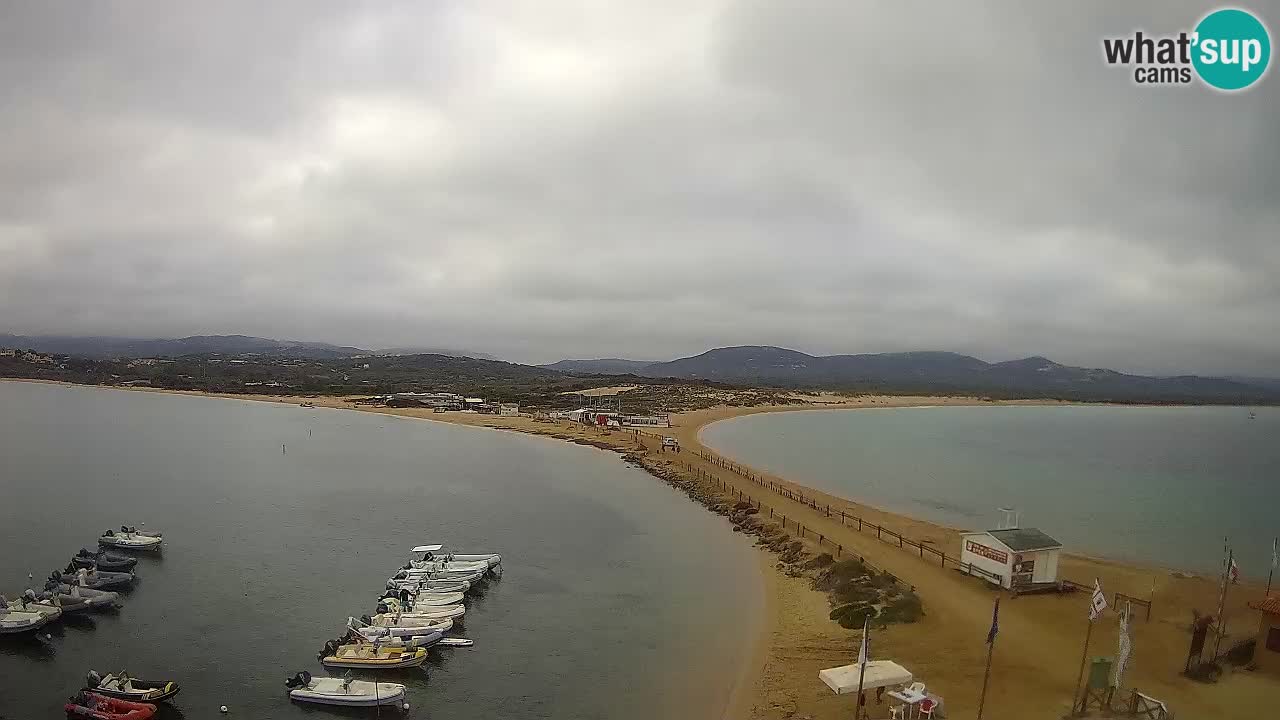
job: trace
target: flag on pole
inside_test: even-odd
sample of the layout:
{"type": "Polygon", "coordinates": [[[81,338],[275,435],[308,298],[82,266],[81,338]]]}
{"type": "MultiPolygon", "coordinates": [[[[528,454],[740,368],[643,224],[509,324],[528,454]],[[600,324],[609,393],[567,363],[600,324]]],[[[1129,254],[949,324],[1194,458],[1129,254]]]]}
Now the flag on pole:
{"type": "Polygon", "coordinates": [[[1099,580],[1095,577],[1095,587],[1091,597],[1090,612],[1090,620],[1096,620],[1107,609],[1108,605],[1105,595],[1101,589],[1099,580]]]}
{"type": "Polygon", "coordinates": [[[992,623],[986,640],[987,644],[993,644],[998,633],[999,628],[998,624],[999,598],[997,597],[994,605],[992,623]]]}
{"type": "Polygon", "coordinates": [[[1122,676],[1125,670],[1132,648],[1129,633],[1129,621],[1131,617],[1131,603],[1126,603],[1125,613],[1120,616],[1119,625],[1119,643],[1112,686],[1117,688],[1121,687],[1122,676]]]}
{"type": "Polygon", "coordinates": [[[1230,572],[1231,580],[1232,584],[1238,584],[1239,580],[1240,573],[1239,568],[1236,562],[1232,559],[1230,563],[1230,572]]]}
{"type": "Polygon", "coordinates": [[[859,651],[858,663],[861,667],[869,661],[869,643],[868,639],[869,629],[869,614],[864,620],[863,634],[859,651]]]}

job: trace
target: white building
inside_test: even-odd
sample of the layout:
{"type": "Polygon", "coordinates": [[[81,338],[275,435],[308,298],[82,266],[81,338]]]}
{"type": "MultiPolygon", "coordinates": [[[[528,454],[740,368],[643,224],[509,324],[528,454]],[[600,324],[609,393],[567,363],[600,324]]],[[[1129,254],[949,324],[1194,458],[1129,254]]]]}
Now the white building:
{"type": "Polygon", "coordinates": [[[988,573],[999,577],[999,582],[984,575],[978,576],[1007,589],[1023,585],[1056,582],[1061,543],[1036,528],[1009,528],[962,534],[961,561],[988,573]]]}
{"type": "Polygon", "coordinates": [[[519,404],[515,403],[499,403],[499,415],[506,416],[515,416],[519,414],[519,404]]]}

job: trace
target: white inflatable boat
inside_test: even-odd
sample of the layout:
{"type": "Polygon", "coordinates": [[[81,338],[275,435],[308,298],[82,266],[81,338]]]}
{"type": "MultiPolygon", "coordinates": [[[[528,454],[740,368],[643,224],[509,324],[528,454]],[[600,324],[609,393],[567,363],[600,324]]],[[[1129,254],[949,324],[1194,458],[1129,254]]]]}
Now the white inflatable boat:
{"type": "MultiPolygon", "coordinates": [[[[397,612],[394,608],[386,608],[386,611],[373,616],[373,625],[393,623],[380,623],[380,619],[394,620],[398,618],[405,620],[441,619],[446,618],[460,622],[466,611],[465,605],[458,604],[438,607],[426,607],[410,611],[397,612]]],[[[404,622],[395,622],[394,624],[400,625],[404,622]]],[[[378,610],[384,610],[381,606],[378,610]]]]}
{"type": "Polygon", "coordinates": [[[400,705],[405,700],[405,686],[397,683],[383,683],[340,678],[314,678],[305,671],[286,681],[286,686],[290,688],[289,697],[295,701],[329,705],[355,707],[372,707],[380,705],[400,705]]]}
{"type": "Polygon", "coordinates": [[[501,564],[501,555],[497,553],[463,554],[451,553],[443,553],[444,546],[439,544],[433,544],[420,546],[410,549],[414,553],[419,553],[423,556],[410,563],[413,567],[418,567],[417,563],[429,562],[443,560],[447,562],[485,562],[491,569],[501,564]]]}
{"type": "Polygon", "coordinates": [[[0,635],[22,633],[37,630],[61,616],[62,612],[60,608],[55,605],[35,604],[27,604],[23,602],[9,602],[0,597],[0,635]]]}
{"type": "Polygon", "coordinates": [[[149,535],[145,535],[129,532],[117,532],[109,530],[97,540],[100,545],[129,550],[144,551],[158,551],[163,541],[162,537],[149,535]]]}
{"type": "Polygon", "coordinates": [[[453,619],[447,618],[403,618],[398,622],[388,617],[371,618],[367,616],[362,616],[363,625],[357,630],[363,635],[370,638],[383,637],[406,637],[427,634],[432,631],[446,633],[452,629],[454,625],[453,619]]]}

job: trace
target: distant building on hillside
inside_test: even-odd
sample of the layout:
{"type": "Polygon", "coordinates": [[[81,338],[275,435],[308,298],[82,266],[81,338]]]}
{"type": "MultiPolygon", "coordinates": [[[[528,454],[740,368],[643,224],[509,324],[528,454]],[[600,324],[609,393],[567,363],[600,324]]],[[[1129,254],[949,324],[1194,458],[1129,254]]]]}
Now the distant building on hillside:
{"type": "Polygon", "coordinates": [[[608,426],[612,422],[615,427],[641,426],[646,427],[671,427],[668,414],[641,415],[627,414],[608,409],[583,407],[573,410],[552,413],[551,418],[566,419],[585,424],[601,426],[608,426]]]}
{"type": "Polygon", "coordinates": [[[498,414],[502,416],[515,416],[519,415],[519,404],[513,403],[500,403],[498,414]]]}
{"type": "Polygon", "coordinates": [[[463,396],[454,393],[442,392],[405,392],[386,395],[385,404],[390,407],[426,407],[441,410],[460,410],[463,406],[463,396]]]}

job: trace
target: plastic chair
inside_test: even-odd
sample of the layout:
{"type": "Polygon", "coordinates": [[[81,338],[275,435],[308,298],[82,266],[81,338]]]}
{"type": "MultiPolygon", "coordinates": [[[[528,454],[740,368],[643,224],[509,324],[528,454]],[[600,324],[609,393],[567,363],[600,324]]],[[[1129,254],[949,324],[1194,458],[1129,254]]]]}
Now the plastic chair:
{"type": "Polygon", "coordinates": [[[913,693],[920,694],[924,694],[926,690],[926,686],[925,683],[917,681],[918,682],[914,682],[908,686],[908,690],[913,693]]]}
{"type": "Polygon", "coordinates": [[[896,706],[890,706],[889,710],[890,712],[890,720],[905,720],[905,706],[901,705],[896,706]]]}
{"type": "Polygon", "coordinates": [[[924,718],[932,718],[936,703],[930,698],[926,698],[919,703],[919,717],[924,718]]]}

